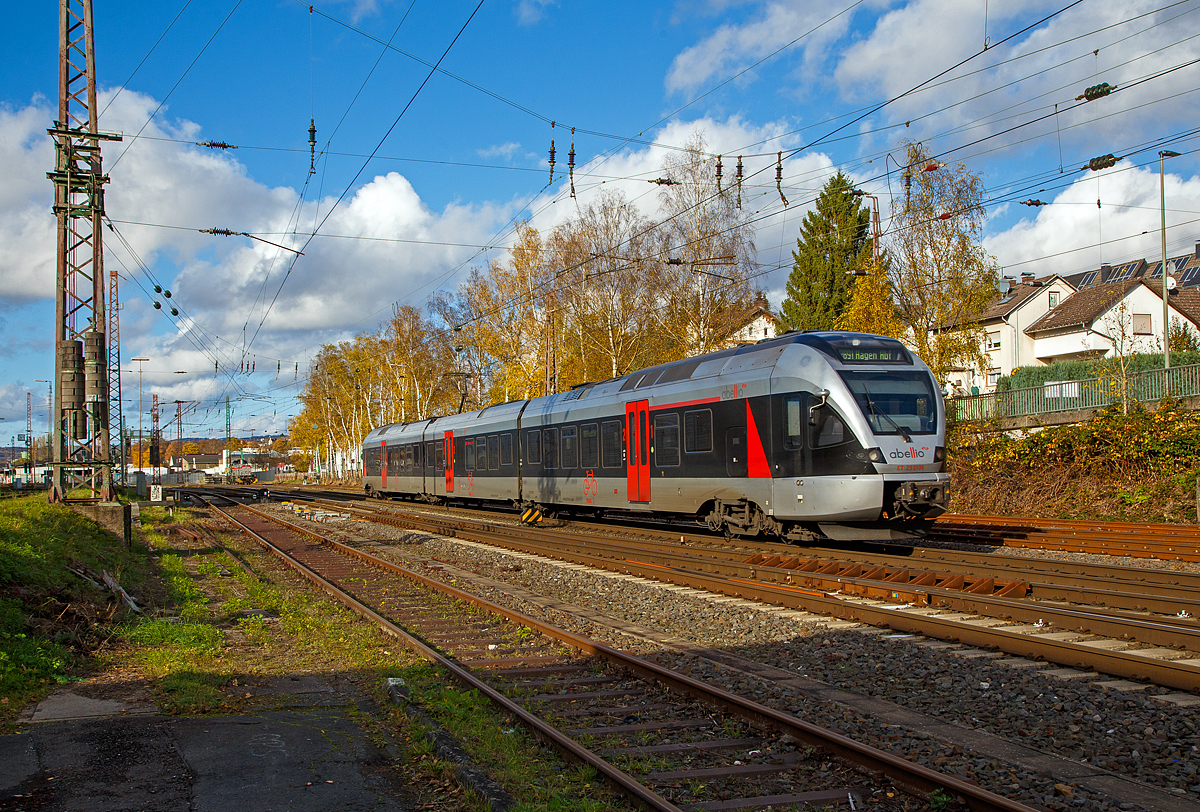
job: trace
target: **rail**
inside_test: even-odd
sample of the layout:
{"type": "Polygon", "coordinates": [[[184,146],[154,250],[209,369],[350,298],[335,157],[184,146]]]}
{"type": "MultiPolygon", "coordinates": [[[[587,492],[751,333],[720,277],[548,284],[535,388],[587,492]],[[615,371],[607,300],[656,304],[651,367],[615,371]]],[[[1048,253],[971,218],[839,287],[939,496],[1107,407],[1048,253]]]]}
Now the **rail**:
{"type": "Polygon", "coordinates": [[[1157,401],[1167,397],[1187,397],[1200,395],[1200,364],[1132,373],[1123,377],[1118,374],[1078,380],[1046,382],[1038,386],[1006,390],[984,395],[975,395],[953,398],[947,402],[951,418],[963,421],[975,421],[1098,409],[1121,402],[1124,393],[1131,402],[1157,401]]]}

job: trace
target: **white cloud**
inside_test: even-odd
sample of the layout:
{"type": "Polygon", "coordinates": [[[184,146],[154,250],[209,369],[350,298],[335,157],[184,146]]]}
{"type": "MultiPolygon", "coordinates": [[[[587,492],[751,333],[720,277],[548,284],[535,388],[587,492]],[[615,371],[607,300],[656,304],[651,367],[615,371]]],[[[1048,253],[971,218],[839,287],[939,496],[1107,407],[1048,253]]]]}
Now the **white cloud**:
{"type": "MultiPolygon", "coordinates": [[[[1139,169],[1123,161],[1112,170],[1078,179],[1033,216],[985,239],[983,247],[996,257],[1006,273],[1013,275],[1031,271],[1039,275],[1068,274],[1098,267],[1103,262],[1113,264],[1145,258],[1151,261],[1161,256],[1159,180],[1157,169],[1139,169]],[[1096,208],[1097,195],[1103,206],[1096,208]]],[[[1174,255],[1190,252],[1200,234],[1200,178],[1166,174],[1168,253],[1174,255]]]]}
{"type": "Polygon", "coordinates": [[[527,26],[533,25],[540,21],[546,7],[558,5],[558,0],[517,0],[515,5],[514,12],[520,25],[527,26]]]}
{"type": "MultiPolygon", "coordinates": [[[[105,230],[107,267],[122,272],[122,356],[148,355],[164,377],[152,379],[163,398],[217,397],[227,383],[214,376],[214,355],[220,358],[221,376],[240,362],[239,348],[263,325],[253,347],[256,378],[239,380],[232,392],[257,390],[276,364],[267,358],[309,357],[318,345],[375,327],[391,301],[410,299],[419,305],[444,276],[476,252],[463,244],[485,244],[494,230],[511,216],[512,203],[453,203],[432,211],[407,179],[395,172],[370,178],[341,202],[301,257],[258,241],[201,234],[197,229],[220,227],[257,234],[275,242],[299,247],[301,238],[287,236],[297,225],[319,222],[336,202],[336,195],[302,204],[293,188],[267,186],[254,180],[233,153],[217,153],[174,140],[127,140],[105,146],[105,167],[112,177],[105,206],[120,235],[174,297],[169,300],[147,292],[153,285],[118,236],[105,230]],[[177,320],[166,315],[172,305],[183,311],[177,320]],[[152,297],[165,305],[161,311],[151,308],[152,297]],[[139,222],[180,228],[146,227],[139,222]]],[[[52,113],[40,102],[16,110],[0,108],[0,161],[7,173],[0,190],[0,319],[43,322],[53,300],[54,224],[51,187],[44,174],[53,166],[53,148],[44,132],[52,113]]],[[[126,90],[111,104],[100,126],[135,133],[158,103],[153,98],[126,90]]],[[[166,109],[143,131],[145,136],[193,142],[202,138],[198,124],[169,120],[166,109]]],[[[9,368],[18,357],[32,359],[33,348],[7,340],[0,347],[9,368]]],[[[112,97],[111,91],[101,94],[101,107],[112,97]]]]}
{"type": "MultiPolygon", "coordinates": [[[[833,2],[792,3],[770,2],[756,18],[747,23],[723,25],[702,41],[686,49],[675,57],[666,78],[666,88],[672,92],[689,92],[722,79],[775,51],[830,18],[840,10],[833,2]]],[[[797,47],[817,53],[830,41],[844,34],[852,18],[848,13],[825,25],[804,39],[797,47]]]]}
{"type": "Polygon", "coordinates": [[[493,146],[477,151],[480,156],[486,158],[490,158],[501,157],[505,159],[511,159],[516,152],[522,146],[517,142],[510,142],[493,146]]]}

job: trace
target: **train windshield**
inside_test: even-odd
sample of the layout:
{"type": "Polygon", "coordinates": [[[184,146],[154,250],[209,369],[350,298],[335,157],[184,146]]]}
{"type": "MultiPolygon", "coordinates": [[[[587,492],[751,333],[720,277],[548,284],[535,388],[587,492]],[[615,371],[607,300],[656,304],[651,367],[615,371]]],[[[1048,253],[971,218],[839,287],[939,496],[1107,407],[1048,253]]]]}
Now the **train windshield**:
{"type": "Polygon", "coordinates": [[[910,435],[935,433],[937,429],[937,397],[931,376],[926,372],[876,371],[846,371],[840,373],[874,432],[880,435],[900,435],[908,443],[910,435]]]}

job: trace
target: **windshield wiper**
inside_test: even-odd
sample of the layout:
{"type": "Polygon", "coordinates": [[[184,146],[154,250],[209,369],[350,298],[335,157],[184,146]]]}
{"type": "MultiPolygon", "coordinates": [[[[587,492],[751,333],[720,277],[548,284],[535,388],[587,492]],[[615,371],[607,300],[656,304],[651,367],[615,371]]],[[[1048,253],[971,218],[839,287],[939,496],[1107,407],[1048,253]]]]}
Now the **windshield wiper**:
{"type": "Polygon", "coordinates": [[[906,443],[912,444],[913,442],[911,435],[907,430],[895,422],[888,414],[877,409],[869,393],[864,385],[862,393],[871,412],[887,421],[906,443]]]}

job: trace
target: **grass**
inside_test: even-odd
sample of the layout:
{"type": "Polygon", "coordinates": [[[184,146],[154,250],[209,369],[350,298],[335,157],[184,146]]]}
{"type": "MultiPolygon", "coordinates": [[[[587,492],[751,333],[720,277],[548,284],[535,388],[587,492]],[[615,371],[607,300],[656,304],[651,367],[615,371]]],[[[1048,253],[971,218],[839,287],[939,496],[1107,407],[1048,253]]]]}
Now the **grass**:
{"type": "Polygon", "coordinates": [[[67,567],[83,565],[96,572],[107,571],[134,594],[145,584],[149,566],[144,551],[128,550],[109,535],[64,506],[48,504],[43,494],[0,500],[0,618],[0,723],[10,722],[24,705],[42,696],[55,686],[76,679],[88,670],[90,654],[106,635],[102,620],[125,611],[72,572],[67,567]]]}

